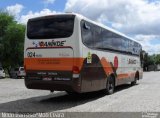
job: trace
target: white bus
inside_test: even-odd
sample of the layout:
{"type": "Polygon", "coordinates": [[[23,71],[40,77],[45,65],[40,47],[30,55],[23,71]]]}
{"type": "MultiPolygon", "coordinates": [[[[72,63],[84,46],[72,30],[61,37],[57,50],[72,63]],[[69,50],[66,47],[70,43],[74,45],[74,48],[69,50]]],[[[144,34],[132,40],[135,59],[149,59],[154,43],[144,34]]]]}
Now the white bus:
{"type": "Polygon", "coordinates": [[[141,55],[142,47],[139,43],[132,39],[110,28],[92,21],[81,15],[72,13],[68,13],[64,14],[59,14],[34,18],[28,20],[25,40],[24,57],[24,66],[26,71],[25,84],[27,88],[32,89],[38,89],[54,91],[54,90],[61,91],[65,91],[69,93],[74,92],[78,93],[95,91],[104,90],[105,93],[109,94],[113,93],[116,86],[126,83],[131,82],[132,85],[135,85],[137,81],[142,78],[143,71],[142,70],[142,60],[141,55]]]}

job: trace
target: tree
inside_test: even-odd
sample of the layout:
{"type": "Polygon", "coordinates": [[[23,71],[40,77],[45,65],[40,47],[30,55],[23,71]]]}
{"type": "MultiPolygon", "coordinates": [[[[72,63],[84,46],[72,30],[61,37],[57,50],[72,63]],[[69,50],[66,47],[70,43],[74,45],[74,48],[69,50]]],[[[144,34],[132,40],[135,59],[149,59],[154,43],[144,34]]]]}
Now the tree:
{"type": "Polygon", "coordinates": [[[144,58],[144,67],[143,65],[144,70],[146,70],[147,72],[147,70],[149,66],[150,65],[154,65],[155,63],[155,55],[148,55],[148,53],[145,53],[144,58]],[[147,69],[146,69],[146,68],[147,68],[147,69]]]}
{"type": "Polygon", "coordinates": [[[7,27],[8,27],[9,24],[13,22],[14,17],[9,15],[7,12],[3,12],[1,9],[0,14],[0,53],[1,51],[0,56],[0,62],[2,62],[4,47],[3,42],[4,36],[6,35],[6,31],[5,33],[7,27]]]}
{"type": "Polygon", "coordinates": [[[155,62],[156,64],[160,64],[160,54],[157,54],[155,57],[155,62]]]}
{"type": "Polygon", "coordinates": [[[14,67],[20,65],[24,64],[23,63],[23,51],[24,39],[24,35],[25,29],[23,25],[19,24],[12,23],[14,24],[11,24],[7,27],[6,32],[7,35],[4,36],[4,43],[3,41],[4,46],[4,50],[5,54],[2,56],[4,56],[3,61],[4,63],[3,64],[8,67],[10,66],[14,67]]]}
{"type": "Polygon", "coordinates": [[[5,31],[7,27],[9,24],[14,22],[14,17],[10,15],[8,15],[10,14],[1,10],[0,11],[0,38],[2,39],[5,34],[5,31]]]}
{"type": "Polygon", "coordinates": [[[9,69],[9,67],[13,67],[24,64],[23,63],[23,48],[24,42],[25,26],[21,24],[18,24],[15,20],[14,22],[14,17],[9,14],[6,12],[1,11],[0,14],[0,46],[0,60],[2,64],[5,68],[9,69]]]}

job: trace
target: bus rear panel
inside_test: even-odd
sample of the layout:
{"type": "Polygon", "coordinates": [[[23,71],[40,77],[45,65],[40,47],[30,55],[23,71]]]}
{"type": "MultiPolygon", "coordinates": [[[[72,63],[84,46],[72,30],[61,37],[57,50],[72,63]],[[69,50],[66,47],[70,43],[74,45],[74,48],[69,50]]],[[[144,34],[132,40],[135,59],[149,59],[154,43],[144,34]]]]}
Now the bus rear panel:
{"type": "Polygon", "coordinates": [[[78,27],[76,21],[75,15],[53,15],[51,16],[41,17],[28,20],[27,29],[25,43],[25,49],[24,54],[25,56],[24,61],[24,65],[26,72],[25,85],[26,83],[27,88],[34,89],[52,90],[65,91],[63,90],[69,91],[73,91],[80,92],[80,86],[81,82],[78,73],[79,75],[79,68],[82,60],[79,56],[78,58],[79,51],[78,44],[76,46],[76,42],[78,42],[78,39],[76,35],[75,37],[76,31],[77,30],[73,30],[78,27]]]}

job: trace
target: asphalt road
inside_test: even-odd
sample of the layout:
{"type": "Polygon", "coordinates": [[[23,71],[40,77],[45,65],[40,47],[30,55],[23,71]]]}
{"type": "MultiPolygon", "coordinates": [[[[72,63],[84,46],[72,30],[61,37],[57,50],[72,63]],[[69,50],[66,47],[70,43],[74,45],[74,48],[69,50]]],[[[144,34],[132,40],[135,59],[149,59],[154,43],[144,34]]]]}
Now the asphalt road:
{"type": "Polygon", "coordinates": [[[117,87],[115,93],[112,95],[105,95],[101,92],[96,92],[74,96],[68,95],[64,92],[55,92],[51,94],[49,91],[37,90],[30,90],[25,87],[23,79],[0,79],[0,112],[56,112],[54,111],[63,112],[160,112],[160,72],[145,72],[144,75],[143,79],[139,81],[137,85],[133,86],[126,84],[122,86],[117,87]]]}

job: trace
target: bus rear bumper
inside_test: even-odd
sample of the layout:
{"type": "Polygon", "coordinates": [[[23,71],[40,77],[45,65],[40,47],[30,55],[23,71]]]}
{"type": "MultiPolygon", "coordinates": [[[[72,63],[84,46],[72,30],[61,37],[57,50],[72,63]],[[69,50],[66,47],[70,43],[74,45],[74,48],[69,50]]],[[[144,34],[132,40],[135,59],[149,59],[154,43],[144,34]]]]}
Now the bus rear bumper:
{"type": "Polygon", "coordinates": [[[45,90],[60,91],[73,91],[79,93],[81,93],[81,88],[79,87],[81,87],[79,82],[79,78],[73,79],[75,80],[65,81],[50,81],[38,80],[34,80],[26,78],[25,79],[25,86],[29,89],[36,89],[45,90]]]}

